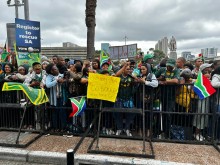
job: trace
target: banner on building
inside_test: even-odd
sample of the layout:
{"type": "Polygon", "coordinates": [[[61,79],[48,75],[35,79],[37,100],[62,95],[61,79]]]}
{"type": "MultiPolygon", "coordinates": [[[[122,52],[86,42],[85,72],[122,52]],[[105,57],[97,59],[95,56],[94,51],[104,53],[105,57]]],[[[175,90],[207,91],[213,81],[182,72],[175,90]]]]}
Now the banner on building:
{"type": "Polygon", "coordinates": [[[40,22],[34,21],[25,20],[21,19],[15,18],[15,22],[16,40],[16,50],[19,52],[26,52],[30,51],[35,53],[39,53],[41,51],[41,47],[40,30],[40,22]]]}

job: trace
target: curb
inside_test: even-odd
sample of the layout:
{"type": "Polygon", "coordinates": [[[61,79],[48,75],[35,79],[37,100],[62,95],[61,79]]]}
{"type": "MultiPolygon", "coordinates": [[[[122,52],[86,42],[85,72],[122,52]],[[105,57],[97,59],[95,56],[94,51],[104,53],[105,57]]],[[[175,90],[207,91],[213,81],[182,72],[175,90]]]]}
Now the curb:
{"type": "Polygon", "coordinates": [[[75,158],[75,164],[78,165],[82,163],[86,164],[91,163],[95,165],[95,164],[112,165],[127,165],[131,164],[140,165],[192,165],[194,164],[187,163],[183,163],[171,162],[156,160],[153,159],[135,158],[119,157],[115,156],[97,155],[85,154],[83,155],[76,155],[75,158]]]}
{"type": "Polygon", "coordinates": [[[31,151],[19,149],[10,148],[4,147],[0,147],[0,159],[5,160],[19,161],[23,162],[38,163],[58,164],[67,164],[66,159],[66,154],[57,152],[53,152],[37,151],[31,151]]]}
{"type": "MultiPolygon", "coordinates": [[[[37,151],[32,151],[17,149],[12,148],[0,147],[0,159],[5,160],[18,161],[22,162],[37,163],[44,163],[53,164],[66,165],[67,163],[66,154],[64,153],[55,152],[37,151]]],[[[84,164],[93,164],[114,165],[136,164],[155,165],[192,165],[194,164],[187,163],[183,163],[171,162],[148,159],[131,158],[114,156],[100,155],[83,154],[79,154],[74,156],[75,165],[84,164]]]]}
{"type": "Polygon", "coordinates": [[[27,150],[16,149],[3,147],[0,147],[0,159],[17,161],[25,161],[26,163],[28,152],[27,150]]]}

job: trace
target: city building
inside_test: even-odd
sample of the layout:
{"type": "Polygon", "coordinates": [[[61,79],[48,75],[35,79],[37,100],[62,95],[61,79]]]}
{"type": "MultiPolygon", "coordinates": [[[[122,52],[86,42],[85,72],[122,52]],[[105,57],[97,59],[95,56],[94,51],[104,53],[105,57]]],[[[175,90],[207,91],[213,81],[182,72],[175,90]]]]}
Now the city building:
{"type": "Polygon", "coordinates": [[[79,47],[79,46],[73,43],[69,42],[63,42],[63,47],[79,47]]]}
{"type": "Polygon", "coordinates": [[[165,37],[163,38],[157,42],[155,46],[155,50],[159,50],[164,52],[163,53],[167,56],[168,52],[168,39],[169,38],[165,37]]]}
{"type": "Polygon", "coordinates": [[[193,60],[195,57],[195,55],[192,55],[191,52],[186,51],[181,53],[181,57],[183,57],[188,61],[193,60]]]}
{"type": "Polygon", "coordinates": [[[204,48],[206,49],[201,49],[201,52],[204,58],[210,58],[218,56],[217,55],[217,50],[218,52],[217,48],[204,48]]]}
{"type": "Polygon", "coordinates": [[[87,53],[87,47],[73,46],[74,47],[69,46],[72,44],[64,44],[63,42],[63,47],[41,47],[41,55],[43,55],[49,58],[52,58],[53,55],[57,55],[63,57],[63,58],[74,59],[86,59],[87,53]]]}

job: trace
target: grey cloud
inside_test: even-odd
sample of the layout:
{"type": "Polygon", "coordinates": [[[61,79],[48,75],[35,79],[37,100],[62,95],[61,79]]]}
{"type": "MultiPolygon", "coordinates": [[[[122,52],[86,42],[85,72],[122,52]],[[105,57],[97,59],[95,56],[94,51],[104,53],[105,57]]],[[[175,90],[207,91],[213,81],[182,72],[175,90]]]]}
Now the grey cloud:
{"type": "MultiPolygon", "coordinates": [[[[113,9],[112,16],[108,16],[108,20],[103,19],[98,26],[105,27],[107,34],[103,35],[106,32],[100,31],[102,32],[99,37],[99,30],[97,33],[98,36],[97,39],[108,39],[112,40],[121,34],[126,32],[128,35],[137,40],[142,40],[145,36],[142,35],[146,33],[146,40],[158,40],[160,37],[165,36],[174,35],[182,39],[198,38],[203,38],[212,35],[218,35],[218,32],[213,33],[208,31],[204,29],[203,24],[207,21],[217,20],[220,14],[216,14],[217,8],[216,1],[201,1],[162,1],[153,8],[151,8],[150,4],[146,5],[146,9],[141,12],[137,15],[129,10],[125,3],[122,9],[113,9]],[[189,22],[196,22],[189,25],[189,22]],[[200,21],[198,25],[196,21],[200,21]],[[112,30],[115,33],[111,33],[112,30]]],[[[97,16],[99,20],[103,15],[97,16]]],[[[109,14],[108,9],[111,10],[111,8],[107,8],[107,12],[109,14]]]]}
{"type": "MultiPolygon", "coordinates": [[[[208,47],[218,47],[220,40],[220,10],[219,12],[220,1],[212,0],[192,0],[188,1],[184,0],[168,0],[164,1],[160,0],[125,0],[97,0],[96,17],[96,27],[95,38],[97,43],[104,41],[110,42],[119,41],[123,42],[125,34],[127,36],[129,41],[157,41],[166,35],[169,39],[172,35],[177,39],[178,51],[187,50],[193,50],[200,51],[201,48],[208,47]]],[[[38,1],[29,0],[30,10],[30,16],[31,20],[41,21],[41,36],[43,40],[42,43],[51,44],[61,43],[67,41],[86,44],[87,29],[85,23],[85,1],[79,0],[36,0],[38,1]]],[[[10,7],[7,7],[6,2],[0,5],[0,11],[1,19],[0,28],[5,30],[5,23],[14,21],[14,8],[10,7]]],[[[0,42],[4,42],[6,34],[4,35],[0,36],[0,42]]],[[[19,10],[21,16],[23,16],[23,8],[19,10]]]]}

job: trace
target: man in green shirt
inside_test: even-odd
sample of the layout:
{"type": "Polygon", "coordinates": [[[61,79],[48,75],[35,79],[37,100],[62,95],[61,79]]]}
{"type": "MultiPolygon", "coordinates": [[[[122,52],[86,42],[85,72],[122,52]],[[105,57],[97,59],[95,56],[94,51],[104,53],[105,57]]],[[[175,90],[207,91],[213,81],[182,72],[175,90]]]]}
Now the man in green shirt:
{"type": "MultiPolygon", "coordinates": [[[[176,90],[176,86],[179,82],[180,78],[180,70],[175,67],[176,61],[173,59],[168,59],[166,65],[166,67],[160,68],[155,74],[159,82],[160,86],[161,93],[160,100],[162,103],[162,111],[169,112],[173,112],[175,107],[175,100],[176,90]]],[[[165,133],[165,137],[169,137],[170,131],[171,122],[172,118],[170,114],[164,114],[163,116],[163,120],[161,121],[163,124],[162,132],[164,132],[165,133]]]]}
{"type": "Polygon", "coordinates": [[[155,75],[157,78],[159,82],[159,84],[166,85],[178,84],[179,83],[180,75],[180,70],[177,68],[175,68],[175,63],[176,63],[174,59],[168,59],[166,65],[166,67],[163,67],[158,70],[155,74],[155,75]]]}

